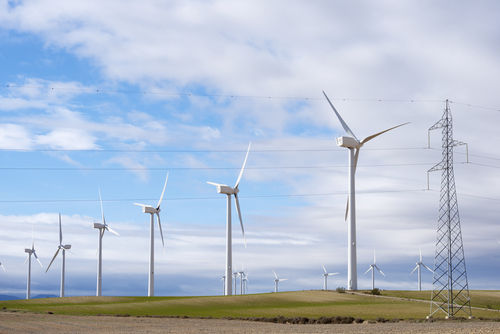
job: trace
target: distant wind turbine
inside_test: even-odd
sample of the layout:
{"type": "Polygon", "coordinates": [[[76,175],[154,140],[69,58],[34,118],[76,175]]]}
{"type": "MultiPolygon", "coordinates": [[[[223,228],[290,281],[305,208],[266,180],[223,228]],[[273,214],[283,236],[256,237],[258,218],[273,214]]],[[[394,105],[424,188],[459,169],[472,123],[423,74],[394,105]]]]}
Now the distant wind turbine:
{"type": "Polygon", "coordinates": [[[36,253],[34,244],[33,227],[32,228],[32,245],[31,249],[27,248],[25,248],[25,253],[29,253],[27,258],[24,262],[24,265],[29,260],[28,264],[27,283],[27,290],[26,299],[30,299],[31,287],[31,256],[34,255],[34,256],[41,266],[43,269],[43,266],[38,258],[37,254],[36,253]]]}
{"type": "Polygon", "coordinates": [[[46,273],[49,269],[51,265],[57,256],[60,250],[62,250],[61,274],[61,276],[60,297],[64,297],[65,290],[65,251],[71,249],[71,245],[63,245],[62,242],[63,237],[62,234],[61,218],[61,214],[59,214],[59,245],[57,250],[46,271],[46,273]]]}
{"type": "Polygon", "coordinates": [[[165,256],[165,251],[164,242],[161,225],[160,218],[160,207],[168,180],[168,172],[167,175],[163,190],[157,206],[156,208],[149,205],[134,203],[134,204],[142,207],[144,213],[148,213],[151,215],[150,226],[150,248],[149,271],[148,296],[154,296],[154,215],[157,214],[158,225],[161,237],[163,248],[164,254],[165,256]]]}
{"type": "Polygon", "coordinates": [[[422,266],[429,270],[429,271],[434,273],[433,271],[424,264],[423,265],[422,258],[422,253],[420,248],[419,246],[420,257],[420,261],[416,263],[416,267],[414,269],[410,274],[410,275],[413,274],[414,271],[418,269],[418,291],[421,291],[421,266],[422,266]]]}
{"type": "Polygon", "coordinates": [[[276,274],[273,269],[271,270],[273,271],[275,278],[275,292],[278,292],[278,282],[280,281],[284,281],[289,279],[287,278],[283,279],[279,279],[277,275],[276,274]]]}
{"type": "Polygon", "coordinates": [[[104,234],[106,230],[117,235],[120,235],[110,228],[106,223],[103,208],[101,194],[99,188],[99,194],[101,207],[102,217],[102,223],[94,223],[93,228],[99,229],[98,242],[98,253],[99,257],[98,260],[97,283],[97,287],[96,296],[102,296],[102,239],[104,234]]]}
{"type": "Polygon", "coordinates": [[[372,270],[372,290],[375,289],[374,278],[374,269],[376,269],[384,276],[386,275],[377,267],[376,262],[376,255],[374,250],[374,262],[370,267],[365,273],[365,274],[372,270]]]}
{"type": "Polygon", "coordinates": [[[349,221],[348,236],[348,290],[357,290],[357,275],[356,234],[356,221],[355,198],[355,175],[360,149],[365,143],[386,132],[406,124],[406,123],[396,126],[367,137],[363,140],[359,141],[351,130],[344,121],[333,105],[324,91],[323,93],[336,115],[344,129],[350,136],[344,136],[336,138],[336,142],[338,146],[348,148],[349,150],[349,176],[347,208],[346,211],[345,219],[349,221]]]}
{"type": "MultiPolygon", "coordinates": [[[[227,185],[214,183],[212,182],[207,182],[208,184],[215,185],[218,193],[227,194],[227,208],[226,231],[226,257],[225,276],[228,278],[232,276],[232,237],[231,214],[231,195],[234,195],[235,199],[235,204],[237,213],[239,218],[244,240],[245,248],[246,246],[246,242],[244,230],[238,197],[237,195],[239,191],[238,187],[246,164],[251,145],[251,142],[250,142],[246,156],[243,165],[236,183],[234,187],[231,187],[227,185]]],[[[232,279],[228,279],[227,279],[225,289],[227,295],[232,295],[232,279]]]]}
{"type": "Polygon", "coordinates": [[[234,273],[233,271],[234,279],[234,295],[238,294],[236,293],[237,289],[237,277],[241,274],[237,271],[236,267],[234,273]]]}
{"type": "Polygon", "coordinates": [[[223,279],[219,280],[223,282],[223,295],[225,295],[226,290],[225,292],[226,277],[224,276],[222,276],[222,278],[223,279]]]}
{"type": "Polygon", "coordinates": [[[242,280],[244,285],[243,292],[245,295],[248,290],[248,286],[247,283],[249,282],[248,275],[249,277],[249,272],[245,274],[244,275],[243,280],[242,280]]]}
{"type": "Polygon", "coordinates": [[[328,273],[326,269],[323,265],[324,264],[320,263],[323,268],[325,273],[323,274],[324,278],[324,285],[323,290],[327,291],[327,280],[328,276],[340,274],[338,273],[328,273]]]}

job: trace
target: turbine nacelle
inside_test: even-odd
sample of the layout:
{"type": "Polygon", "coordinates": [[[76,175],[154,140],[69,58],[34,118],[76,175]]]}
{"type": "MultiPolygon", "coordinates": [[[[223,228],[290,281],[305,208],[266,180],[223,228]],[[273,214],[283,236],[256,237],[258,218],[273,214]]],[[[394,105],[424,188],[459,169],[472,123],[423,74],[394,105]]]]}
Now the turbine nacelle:
{"type": "Polygon", "coordinates": [[[71,245],[59,245],[58,247],[59,249],[63,249],[67,250],[71,249],[71,245]]]}
{"type": "Polygon", "coordinates": [[[339,147],[354,148],[358,148],[358,149],[364,145],[360,143],[355,139],[351,137],[345,136],[341,136],[343,137],[338,137],[336,138],[336,142],[339,147]]]}
{"type": "Polygon", "coordinates": [[[227,185],[218,184],[216,185],[217,189],[217,192],[229,195],[231,195],[239,193],[239,189],[237,188],[233,188],[227,185]]]}
{"type": "Polygon", "coordinates": [[[156,214],[160,212],[162,210],[159,208],[155,208],[151,206],[147,205],[141,205],[142,207],[143,213],[156,214]]]}
{"type": "Polygon", "coordinates": [[[25,248],[25,253],[27,253],[31,254],[35,251],[32,249],[31,249],[25,248]]]}
{"type": "Polygon", "coordinates": [[[99,228],[97,229],[105,228],[105,225],[101,223],[93,223],[93,228],[99,228]]]}

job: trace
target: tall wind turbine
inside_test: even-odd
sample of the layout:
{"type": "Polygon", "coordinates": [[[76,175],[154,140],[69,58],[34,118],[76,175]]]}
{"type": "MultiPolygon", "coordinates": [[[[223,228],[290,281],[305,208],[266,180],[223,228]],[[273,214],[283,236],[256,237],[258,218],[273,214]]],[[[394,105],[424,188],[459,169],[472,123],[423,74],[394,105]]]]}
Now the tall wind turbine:
{"type": "Polygon", "coordinates": [[[422,266],[429,270],[429,271],[434,273],[433,271],[424,264],[423,265],[422,258],[422,253],[420,248],[419,246],[420,257],[420,261],[416,263],[416,267],[414,269],[410,274],[411,275],[418,267],[418,291],[421,291],[421,266],[422,266]]]}
{"type": "Polygon", "coordinates": [[[113,230],[106,224],[104,214],[100,189],[99,190],[100,202],[101,206],[102,218],[102,223],[94,223],[93,228],[99,229],[98,242],[98,259],[97,282],[97,287],[96,296],[102,296],[102,239],[104,234],[106,230],[117,235],[120,235],[113,230]]]}
{"type": "Polygon", "coordinates": [[[324,277],[324,285],[323,290],[327,291],[327,280],[328,276],[340,274],[338,273],[328,273],[326,269],[323,265],[324,264],[320,263],[323,268],[325,272],[323,275],[324,277]]]}
{"type": "Polygon", "coordinates": [[[223,279],[219,280],[223,282],[223,295],[225,295],[226,290],[225,292],[226,277],[224,276],[222,276],[222,278],[223,279]]]}
{"type": "Polygon", "coordinates": [[[348,290],[357,290],[357,266],[356,243],[356,221],[355,198],[355,173],[360,149],[365,143],[378,136],[386,132],[406,124],[406,123],[396,126],[367,137],[360,142],[341,117],[323,90],[323,93],[336,115],[344,129],[350,136],[344,136],[336,138],[336,142],[338,146],[348,148],[349,150],[349,172],[348,195],[346,214],[345,219],[349,221],[348,236],[348,290]]]}
{"type": "Polygon", "coordinates": [[[377,269],[385,278],[385,274],[377,267],[376,262],[376,255],[374,250],[374,262],[370,267],[365,273],[365,274],[372,270],[372,290],[375,289],[374,280],[374,269],[377,269]]]}
{"type": "Polygon", "coordinates": [[[160,218],[160,207],[168,180],[168,172],[167,175],[163,190],[157,206],[156,208],[149,205],[134,203],[134,204],[142,207],[144,213],[148,213],[151,215],[150,226],[150,248],[149,271],[148,296],[154,296],[154,215],[157,214],[158,225],[161,237],[163,248],[164,254],[165,256],[165,251],[164,242],[161,225],[160,218]]]}
{"type": "MultiPolygon", "coordinates": [[[[226,256],[225,277],[230,278],[232,274],[232,239],[231,216],[231,195],[234,195],[235,199],[235,204],[239,219],[243,235],[245,246],[246,248],[246,242],[243,224],[240,209],[238,197],[237,195],[239,191],[238,187],[246,164],[251,145],[251,142],[250,142],[244,162],[235,186],[231,187],[227,185],[214,183],[212,182],[206,182],[217,187],[217,193],[227,194],[227,208],[226,231],[226,256]]],[[[232,279],[227,279],[225,287],[226,295],[232,295],[232,279]]]]}
{"type": "Polygon", "coordinates": [[[278,292],[278,282],[280,281],[284,281],[289,279],[287,278],[283,279],[279,279],[277,275],[276,274],[273,269],[271,270],[273,271],[275,278],[275,292],[278,292]]]}
{"type": "Polygon", "coordinates": [[[62,235],[61,214],[59,214],[59,245],[57,250],[46,271],[46,273],[49,269],[51,265],[57,256],[60,250],[62,250],[61,274],[61,282],[60,293],[60,297],[64,297],[65,281],[65,251],[71,249],[71,245],[63,245],[62,242],[63,237],[62,235]]]}
{"type": "Polygon", "coordinates": [[[37,256],[34,245],[33,228],[32,229],[32,245],[31,249],[27,248],[25,248],[25,253],[29,253],[27,258],[24,262],[24,265],[29,260],[28,264],[27,283],[27,290],[26,299],[30,299],[31,287],[31,257],[33,254],[43,269],[43,266],[37,256]]]}

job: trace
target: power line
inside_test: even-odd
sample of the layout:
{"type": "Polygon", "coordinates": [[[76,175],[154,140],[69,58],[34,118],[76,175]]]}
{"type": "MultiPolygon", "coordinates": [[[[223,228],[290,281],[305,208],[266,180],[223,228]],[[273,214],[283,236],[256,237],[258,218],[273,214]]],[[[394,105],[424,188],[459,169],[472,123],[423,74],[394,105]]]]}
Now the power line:
{"type": "MultiPolygon", "coordinates": [[[[123,167],[112,168],[74,167],[0,167],[0,170],[16,170],[55,171],[151,171],[162,171],[185,170],[240,170],[242,167],[160,167],[156,168],[138,167],[123,168],[123,167]]],[[[245,169],[261,170],[274,169],[317,169],[340,168],[344,168],[349,167],[346,165],[326,165],[322,166],[267,166],[255,167],[249,166],[245,169]]],[[[433,161],[428,163],[415,163],[393,164],[367,165],[358,165],[357,168],[370,167],[383,167],[406,166],[415,166],[434,165],[433,161]]]]}
{"type": "MultiPolygon", "coordinates": [[[[68,91],[79,91],[89,93],[115,93],[141,95],[160,95],[186,97],[212,97],[258,99],[270,99],[293,100],[323,100],[323,97],[301,97],[279,96],[238,95],[232,94],[211,94],[189,93],[154,91],[115,90],[109,89],[81,88],[54,87],[40,86],[29,86],[9,84],[2,86],[6,88],[29,89],[61,90],[68,91]]],[[[444,100],[399,99],[378,99],[348,98],[331,98],[331,100],[340,101],[374,102],[380,102],[431,103],[443,103],[444,100]]],[[[486,107],[468,103],[450,101],[448,102],[469,107],[470,107],[496,111],[500,111],[500,109],[496,108],[486,107]]]]}

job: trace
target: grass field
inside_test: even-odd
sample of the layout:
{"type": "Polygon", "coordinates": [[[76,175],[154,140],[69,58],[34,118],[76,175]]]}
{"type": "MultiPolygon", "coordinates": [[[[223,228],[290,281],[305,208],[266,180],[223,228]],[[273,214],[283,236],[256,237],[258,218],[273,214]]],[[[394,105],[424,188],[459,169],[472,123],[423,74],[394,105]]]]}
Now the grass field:
{"type": "MultiPolygon", "coordinates": [[[[422,319],[429,315],[430,307],[429,302],[411,301],[407,298],[418,299],[426,301],[430,299],[430,291],[382,291],[382,297],[362,294],[340,293],[333,291],[307,291],[228,296],[194,297],[73,297],[4,301],[0,301],[0,309],[43,313],[52,312],[56,314],[76,315],[117,314],[128,314],[132,316],[146,315],[203,317],[274,317],[280,315],[287,317],[295,317],[299,316],[318,318],[322,316],[351,316],[356,318],[373,319],[380,317],[387,319],[422,319]],[[383,298],[388,297],[401,297],[401,299],[383,298]]],[[[471,303],[474,307],[490,308],[495,310],[483,310],[473,309],[473,317],[498,318],[500,314],[500,291],[470,291],[471,303]]],[[[442,312],[434,317],[445,317],[442,312]]]]}

